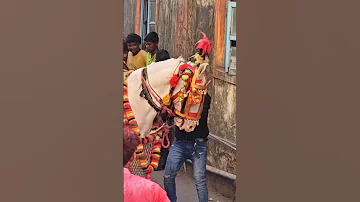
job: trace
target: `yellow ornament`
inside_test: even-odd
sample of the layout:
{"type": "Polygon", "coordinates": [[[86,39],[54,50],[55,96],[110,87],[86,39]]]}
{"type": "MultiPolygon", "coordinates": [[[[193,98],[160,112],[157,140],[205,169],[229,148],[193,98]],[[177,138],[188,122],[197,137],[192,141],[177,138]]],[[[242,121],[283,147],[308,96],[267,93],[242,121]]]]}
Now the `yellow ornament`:
{"type": "Polygon", "coordinates": [[[189,79],[189,76],[187,75],[182,75],[181,79],[182,77],[182,81],[183,79],[185,81],[189,79]]]}
{"type": "Polygon", "coordinates": [[[204,62],[204,58],[198,53],[197,52],[194,56],[194,57],[196,61],[195,62],[196,64],[200,64],[204,62]]]}
{"type": "Polygon", "coordinates": [[[170,101],[170,95],[168,94],[166,95],[162,98],[162,100],[163,104],[168,105],[169,105],[170,101]]]}
{"type": "Polygon", "coordinates": [[[187,94],[185,93],[180,93],[179,96],[181,98],[186,98],[187,96],[187,94]]]}
{"type": "Polygon", "coordinates": [[[192,104],[199,104],[201,102],[202,98],[200,94],[198,93],[190,93],[189,98],[189,103],[192,104]]]}

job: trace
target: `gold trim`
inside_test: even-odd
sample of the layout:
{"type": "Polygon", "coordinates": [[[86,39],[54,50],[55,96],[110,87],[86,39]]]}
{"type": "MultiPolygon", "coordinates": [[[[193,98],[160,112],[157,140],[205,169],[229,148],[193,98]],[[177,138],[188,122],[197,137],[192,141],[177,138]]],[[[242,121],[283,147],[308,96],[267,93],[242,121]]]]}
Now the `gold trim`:
{"type": "Polygon", "coordinates": [[[195,89],[203,90],[207,89],[207,86],[202,86],[195,84],[191,87],[197,88],[195,89]]]}
{"type": "Polygon", "coordinates": [[[176,109],[175,110],[175,114],[176,114],[182,118],[192,120],[199,120],[199,119],[198,117],[197,119],[198,115],[197,116],[196,118],[188,116],[185,115],[180,112],[176,109]]]}
{"type": "MultiPolygon", "coordinates": [[[[190,89],[196,82],[196,81],[198,73],[198,69],[195,69],[194,75],[191,82],[190,89]]],[[[189,102],[188,101],[190,100],[187,100],[185,107],[185,116],[187,117],[189,113],[190,109],[191,106],[189,102]]]]}

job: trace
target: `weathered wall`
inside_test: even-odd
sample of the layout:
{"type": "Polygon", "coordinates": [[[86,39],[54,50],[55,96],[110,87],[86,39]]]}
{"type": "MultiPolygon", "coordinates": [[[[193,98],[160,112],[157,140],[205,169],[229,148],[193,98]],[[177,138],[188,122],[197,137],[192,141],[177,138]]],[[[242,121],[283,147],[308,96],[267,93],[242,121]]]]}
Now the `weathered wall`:
{"type": "MultiPolygon", "coordinates": [[[[194,52],[194,45],[202,36],[200,32],[204,32],[211,41],[214,37],[214,8],[215,0],[200,0],[196,1],[192,0],[181,0],[175,1],[159,0],[159,5],[157,29],[160,39],[159,47],[167,50],[172,58],[182,56],[187,60],[194,52]]],[[[206,73],[209,78],[212,74],[212,67],[208,66],[206,73]]],[[[212,94],[212,87],[210,87],[210,94],[212,94]]],[[[212,54],[209,59],[212,60],[213,56],[212,54]]]]}
{"type": "MultiPolygon", "coordinates": [[[[236,85],[228,83],[219,79],[213,78],[213,87],[211,108],[209,112],[209,119],[208,121],[210,132],[215,135],[223,138],[231,142],[236,143],[236,85]]],[[[236,175],[236,150],[217,140],[210,138],[209,143],[209,147],[208,163],[209,165],[219,169],[236,175]]]]}
{"type": "Polygon", "coordinates": [[[214,90],[213,90],[211,110],[209,113],[210,118],[209,121],[209,125],[211,132],[220,136],[235,143],[236,141],[236,86],[234,85],[218,79],[213,79],[213,86],[214,90]]]}
{"type": "Polygon", "coordinates": [[[123,36],[124,38],[129,34],[134,32],[135,30],[135,23],[136,5],[136,0],[124,0],[124,21],[124,25],[123,36]]]}
{"type": "Polygon", "coordinates": [[[200,31],[204,31],[211,40],[213,38],[214,28],[214,0],[205,0],[201,1],[185,0],[172,1],[164,0],[159,0],[159,15],[157,25],[157,30],[161,41],[160,47],[168,50],[172,57],[177,57],[181,55],[188,58],[194,51],[194,45],[201,36],[200,31]]]}
{"type": "Polygon", "coordinates": [[[160,49],[166,49],[169,53],[171,57],[175,57],[175,37],[174,37],[177,30],[177,25],[176,27],[177,19],[177,1],[172,1],[160,0],[158,9],[159,9],[158,13],[157,30],[160,39],[159,46],[160,49]]]}

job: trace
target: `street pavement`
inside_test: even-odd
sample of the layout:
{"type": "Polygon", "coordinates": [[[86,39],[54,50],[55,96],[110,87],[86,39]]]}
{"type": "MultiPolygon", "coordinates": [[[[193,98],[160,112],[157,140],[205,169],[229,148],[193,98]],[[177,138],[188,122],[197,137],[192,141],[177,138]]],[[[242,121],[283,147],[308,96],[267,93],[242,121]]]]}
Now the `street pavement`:
{"type": "MultiPolygon", "coordinates": [[[[177,192],[178,202],[198,202],[197,194],[195,185],[192,177],[191,177],[187,174],[185,174],[181,172],[179,172],[176,178],[176,186],[177,192]]],[[[233,201],[222,196],[217,193],[210,187],[209,188],[209,198],[212,198],[212,202],[233,202],[233,201]]],[[[159,184],[162,188],[164,188],[163,183],[163,171],[156,171],[151,174],[153,181],[154,181],[159,184]]]]}

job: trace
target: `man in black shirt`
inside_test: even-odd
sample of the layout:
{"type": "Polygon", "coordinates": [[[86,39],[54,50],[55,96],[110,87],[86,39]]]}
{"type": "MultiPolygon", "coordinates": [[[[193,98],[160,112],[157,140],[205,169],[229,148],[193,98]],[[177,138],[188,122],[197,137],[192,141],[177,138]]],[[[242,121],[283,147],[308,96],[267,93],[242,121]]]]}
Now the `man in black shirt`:
{"type": "Polygon", "coordinates": [[[210,108],[211,98],[207,93],[204,100],[204,101],[202,114],[198,125],[193,132],[188,133],[188,132],[181,130],[177,127],[175,129],[175,140],[170,148],[164,172],[164,183],[165,189],[169,198],[171,202],[177,202],[176,189],[175,178],[183,163],[188,159],[192,160],[194,175],[195,183],[198,195],[199,202],[208,202],[208,192],[206,174],[207,146],[207,138],[209,134],[209,131],[207,123],[208,115],[208,111],[210,108]]]}

